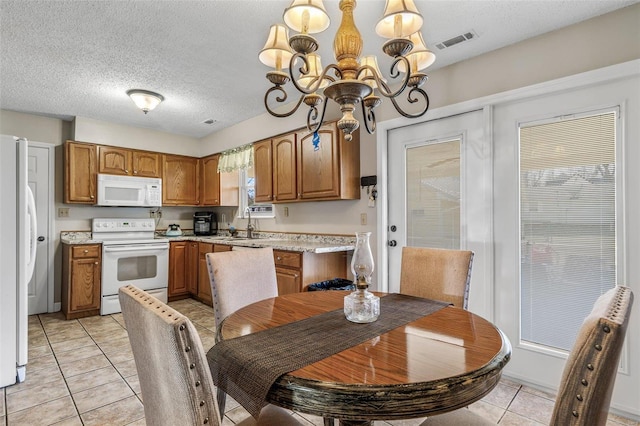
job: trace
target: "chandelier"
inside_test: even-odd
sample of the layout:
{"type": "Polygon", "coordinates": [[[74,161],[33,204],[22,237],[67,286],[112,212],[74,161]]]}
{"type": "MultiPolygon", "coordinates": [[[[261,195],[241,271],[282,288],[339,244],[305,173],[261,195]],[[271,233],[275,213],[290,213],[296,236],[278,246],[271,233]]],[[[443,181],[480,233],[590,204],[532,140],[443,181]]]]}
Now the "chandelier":
{"type": "Polygon", "coordinates": [[[429,106],[428,94],[421,88],[428,78],[422,71],[435,61],[435,56],[426,46],[420,32],[423,19],[412,0],[387,0],[383,16],[375,27],[376,33],[389,40],[383,44],[382,51],[393,59],[390,69],[390,78],[400,84],[393,91],[380,72],[375,55],[361,57],[362,39],[353,19],[353,12],[356,6],[356,0],[340,0],[339,7],[342,12],[342,20],[335,37],[333,49],[336,62],[322,68],[320,56],[316,52],[319,43],[310,34],[322,32],[329,26],[330,20],[321,0],[294,0],[284,12],[283,18],[286,25],[278,24],[271,26],[268,40],[259,54],[260,62],[274,69],[265,75],[272,85],[265,94],[264,102],[267,110],[272,116],[283,118],[294,114],[303,102],[308,106],[307,127],[311,132],[316,132],[323,123],[328,97],[340,106],[342,116],[336,125],[343,131],[346,140],[351,140],[352,134],[361,125],[353,114],[356,107],[360,103],[366,130],[371,134],[375,133],[376,123],[374,110],[382,101],[378,94],[390,100],[397,111],[405,117],[416,118],[425,114],[429,106]],[[269,102],[285,103],[289,97],[284,87],[290,80],[301,97],[289,111],[278,112],[269,106],[269,102]],[[417,105],[415,114],[402,109],[396,100],[406,91],[407,103],[417,105]],[[299,33],[289,37],[289,28],[299,33]],[[288,64],[288,69],[282,70],[288,64]]]}

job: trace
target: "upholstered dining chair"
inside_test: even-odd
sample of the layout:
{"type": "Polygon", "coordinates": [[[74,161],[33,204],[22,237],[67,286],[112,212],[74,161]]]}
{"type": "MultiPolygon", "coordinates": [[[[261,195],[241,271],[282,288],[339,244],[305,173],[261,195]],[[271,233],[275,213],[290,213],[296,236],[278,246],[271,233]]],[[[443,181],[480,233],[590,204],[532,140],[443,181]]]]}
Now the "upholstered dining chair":
{"type": "MultiPolygon", "coordinates": [[[[214,385],[204,350],[198,334],[190,320],[180,313],[144,291],[130,285],[119,288],[119,299],[133,353],[141,389],[146,423],[152,425],[199,425],[208,424],[216,426],[221,425],[221,417],[214,395],[214,385]]],[[[244,426],[255,425],[265,425],[272,426],[301,424],[287,411],[270,404],[263,409],[257,422],[252,416],[237,424],[244,426]]]]}
{"type": "MultiPolygon", "coordinates": [[[[583,322],[564,369],[550,424],[552,426],[598,426],[606,424],[612,391],[616,376],[622,347],[633,301],[633,293],[628,287],[617,286],[599,297],[590,313],[583,322]]],[[[487,425],[494,424],[465,408],[453,412],[431,417],[424,421],[420,426],[446,426],[487,425]]]]}
{"type": "MultiPolygon", "coordinates": [[[[207,253],[206,257],[210,281],[216,327],[219,328],[221,323],[227,316],[249,304],[269,298],[278,296],[278,291],[276,273],[272,247],[247,250],[207,253]]],[[[218,389],[218,401],[220,411],[224,412],[226,395],[222,390],[218,389]]],[[[219,338],[219,329],[216,335],[216,342],[219,338]]]]}
{"type": "Polygon", "coordinates": [[[472,251],[415,247],[403,247],[402,253],[400,287],[400,293],[425,298],[449,302],[456,306],[467,310],[468,304],[469,287],[474,254],[472,251]]]}

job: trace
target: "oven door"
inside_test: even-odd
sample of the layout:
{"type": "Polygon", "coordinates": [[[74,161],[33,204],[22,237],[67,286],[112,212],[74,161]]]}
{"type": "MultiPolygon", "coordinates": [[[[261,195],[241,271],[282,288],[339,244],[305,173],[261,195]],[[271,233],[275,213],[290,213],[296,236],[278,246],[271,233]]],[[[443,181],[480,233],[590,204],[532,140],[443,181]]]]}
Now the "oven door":
{"type": "Polygon", "coordinates": [[[101,306],[101,315],[120,312],[120,307],[118,299],[118,289],[123,286],[133,285],[150,293],[164,302],[167,303],[169,242],[151,242],[147,243],[112,244],[103,243],[103,259],[101,291],[102,295],[101,306]]]}

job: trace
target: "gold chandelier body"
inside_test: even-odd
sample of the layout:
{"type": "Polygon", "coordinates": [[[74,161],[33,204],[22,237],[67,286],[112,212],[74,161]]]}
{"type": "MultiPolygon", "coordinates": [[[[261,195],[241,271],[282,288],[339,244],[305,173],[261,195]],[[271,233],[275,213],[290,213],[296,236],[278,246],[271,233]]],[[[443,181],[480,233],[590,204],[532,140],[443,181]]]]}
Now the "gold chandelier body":
{"type": "Polygon", "coordinates": [[[429,98],[421,87],[427,79],[426,74],[419,72],[435,61],[435,56],[426,47],[419,32],[423,20],[412,0],[387,0],[384,15],[376,27],[378,34],[391,38],[383,46],[383,51],[394,59],[390,71],[391,78],[401,82],[395,92],[390,89],[378,68],[376,58],[372,56],[361,58],[363,44],[361,35],[354,22],[353,13],[356,6],[356,0],[341,0],[339,6],[342,13],[342,20],[335,36],[333,49],[336,62],[322,69],[319,56],[315,52],[319,44],[309,33],[322,31],[329,25],[329,20],[321,0],[293,0],[291,6],[285,10],[284,19],[288,26],[301,32],[289,38],[287,27],[280,24],[272,26],[269,39],[260,54],[260,61],[276,69],[267,73],[267,78],[273,85],[265,94],[264,103],[268,112],[275,117],[286,117],[295,113],[303,102],[308,106],[307,127],[313,133],[323,124],[328,98],[337,102],[343,115],[336,125],[344,132],[347,141],[360,124],[353,114],[357,105],[361,105],[365,126],[369,133],[374,133],[376,124],[373,110],[383,101],[375,94],[375,90],[384,97],[389,98],[398,112],[405,117],[416,118],[425,114],[429,106],[429,98]],[[283,86],[290,81],[301,95],[297,103],[288,112],[278,113],[269,106],[270,96],[278,103],[285,103],[288,97],[283,86]],[[401,108],[395,99],[409,87],[407,101],[411,104],[422,102],[418,113],[410,114],[401,108]],[[288,59],[289,65],[287,73],[281,68],[288,59]],[[335,78],[329,74],[332,70],[335,78]]]}

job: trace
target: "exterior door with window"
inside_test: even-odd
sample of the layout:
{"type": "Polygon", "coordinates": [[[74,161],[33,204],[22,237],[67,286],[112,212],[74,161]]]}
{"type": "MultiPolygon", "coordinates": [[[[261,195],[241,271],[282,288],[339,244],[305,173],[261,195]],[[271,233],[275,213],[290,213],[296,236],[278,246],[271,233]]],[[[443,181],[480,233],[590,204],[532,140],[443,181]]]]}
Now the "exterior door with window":
{"type": "MultiPolygon", "coordinates": [[[[494,109],[494,197],[496,324],[508,335],[513,347],[512,359],[505,369],[505,375],[548,389],[556,388],[560,380],[568,351],[572,348],[580,325],[600,295],[617,284],[630,285],[637,295],[638,285],[628,279],[636,274],[638,266],[626,264],[626,259],[637,258],[639,237],[625,228],[625,217],[631,208],[638,208],[638,190],[629,191],[624,188],[625,176],[628,183],[637,182],[638,171],[626,168],[633,157],[633,168],[637,169],[638,149],[638,125],[629,121],[626,128],[624,115],[639,117],[638,98],[628,103],[629,93],[638,92],[636,82],[620,81],[498,106],[494,109]],[[624,139],[635,144],[624,144],[624,139]]],[[[640,399],[640,391],[630,372],[640,366],[638,358],[632,362],[628,345],[623,352],[613,400],[621,408],[633,413],[640,399]]],[[[633,341],[634,325],[630,325],[626,345],[633,341]]]]}
{"type": "Polygon", "coordinates": [[[490,208],[491,204],[491,150],[484,132],[485,111],[480,110],[391,130],[388,139],[388,236],[388,292],[399,292],[400,269],[403,246],[474,250],[475,254],[470,294],[470,310],[491,319],[491,274],[492,254],[490,242],[491,232],[490,208]]]}

